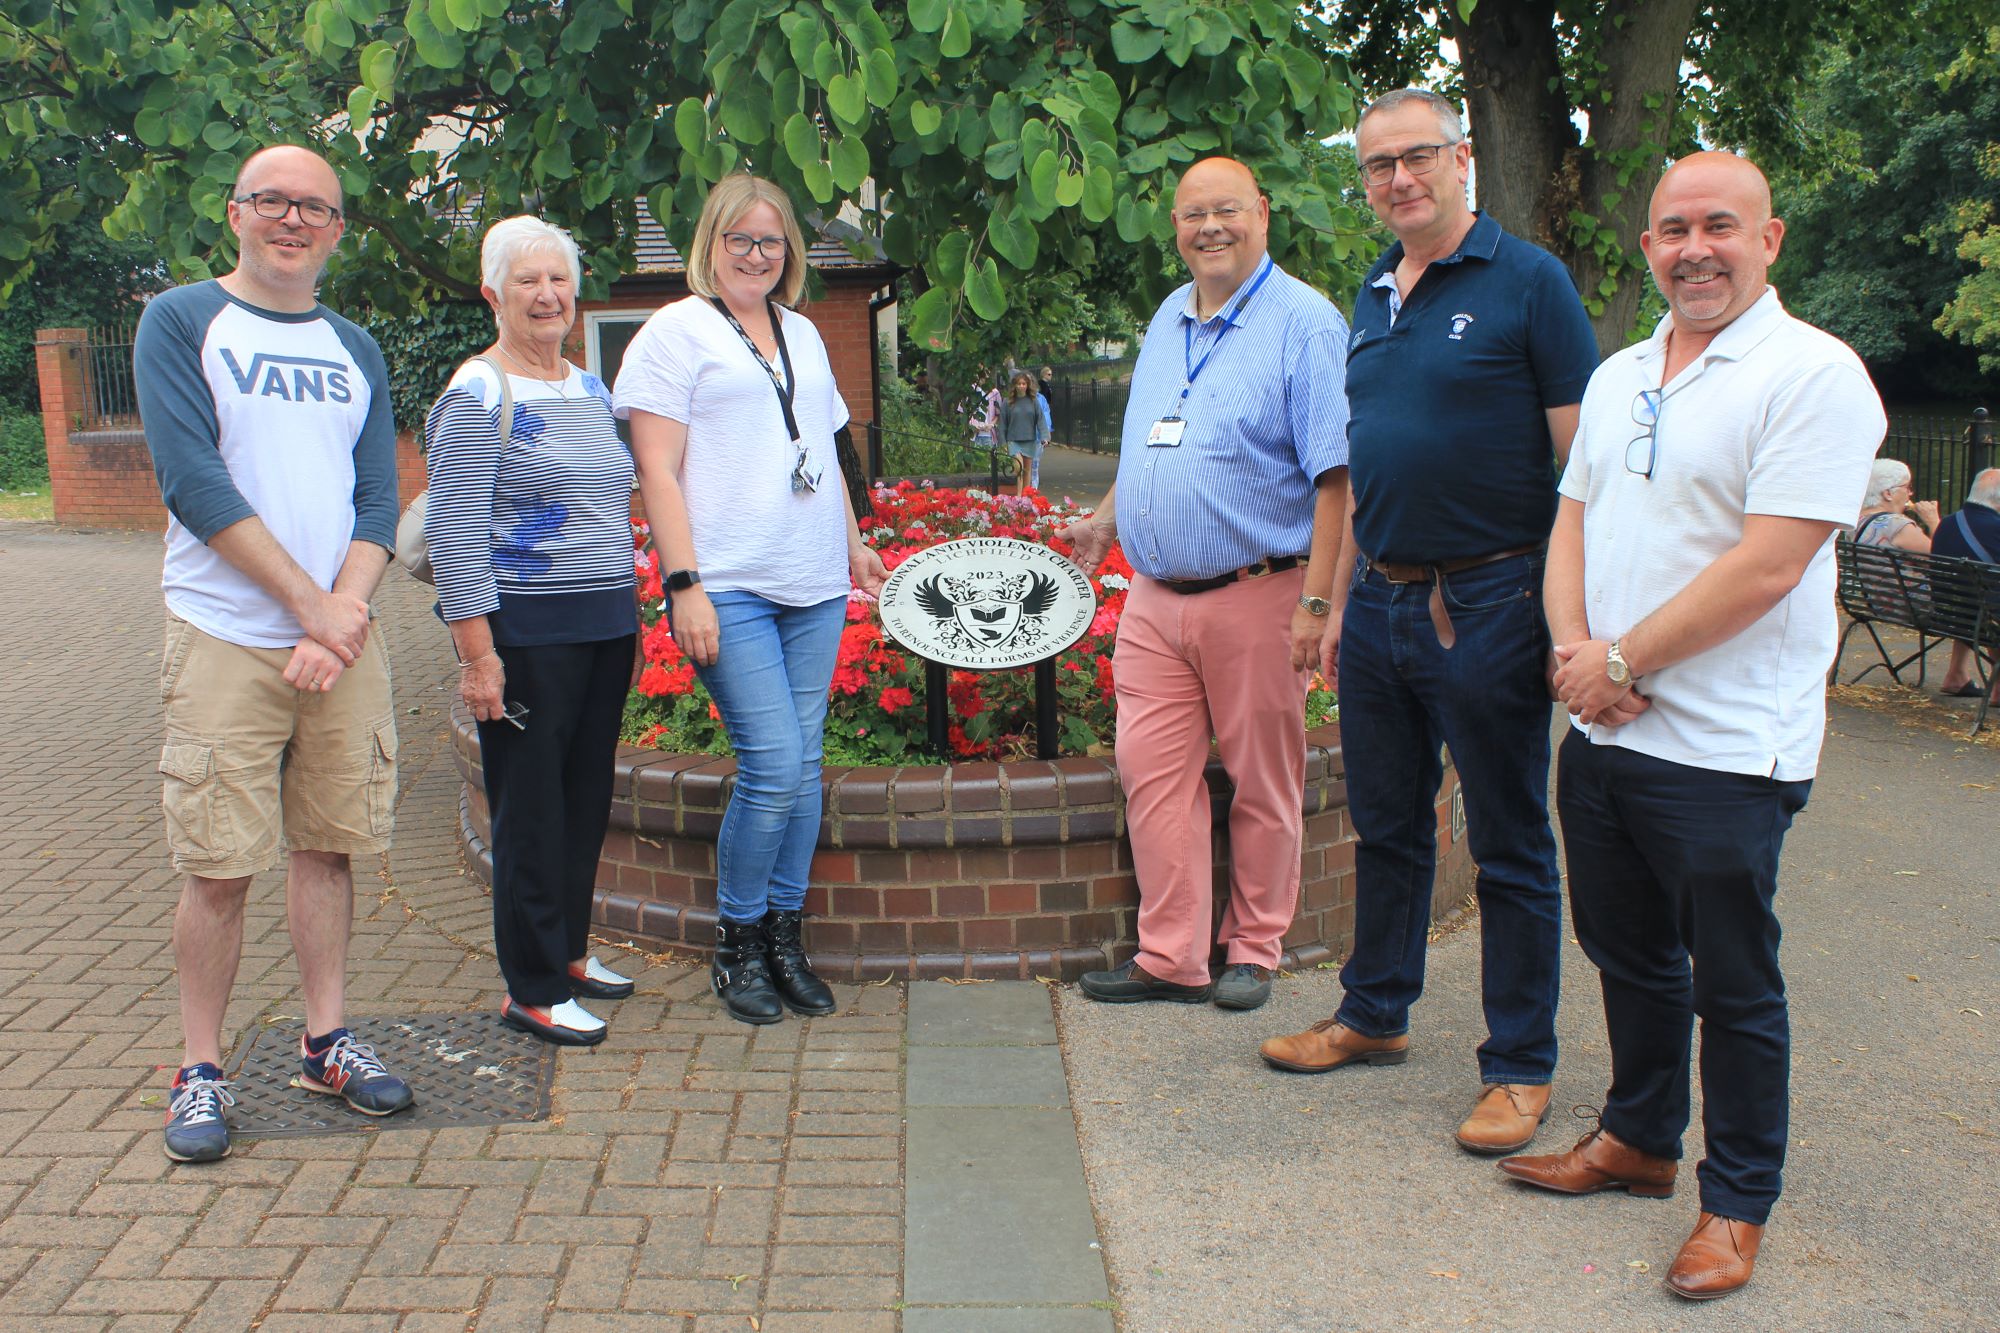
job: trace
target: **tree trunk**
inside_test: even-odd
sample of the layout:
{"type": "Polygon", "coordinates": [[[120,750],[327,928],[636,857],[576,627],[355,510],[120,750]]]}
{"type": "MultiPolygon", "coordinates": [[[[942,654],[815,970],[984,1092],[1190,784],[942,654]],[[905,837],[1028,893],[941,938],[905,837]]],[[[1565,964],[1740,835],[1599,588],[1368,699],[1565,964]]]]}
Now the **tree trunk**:
{"type": "Polygon", "coordinates": [[[1577,106],[1588,119],[1589,139],[1581,143],[1569,112],[1557,42],[1557,20],[1552,0],[1480,0],[1468,24],[1452,13],[1474,142],[1479,203],[1511,232],[1545,247],[1566,263],[1586,301],[1602,303],[1593,320],[1601,353],[1608,355],[1631,340],[1632,324],[1648,277],[1639,258],[1638,237],[1645,227],[1651,191],[1664,161],[1677,103],[1680,67],[1699,0],[1607,0],[1596,19],[1598,76],[1577,106]],[[1603,253],[1572,227],[1572,212],[1590,215],[1614,237],[1603,253]],[[1607,275],[1617,278],[1617,288],[1607,298],[1600,289],[1607,275]]]}

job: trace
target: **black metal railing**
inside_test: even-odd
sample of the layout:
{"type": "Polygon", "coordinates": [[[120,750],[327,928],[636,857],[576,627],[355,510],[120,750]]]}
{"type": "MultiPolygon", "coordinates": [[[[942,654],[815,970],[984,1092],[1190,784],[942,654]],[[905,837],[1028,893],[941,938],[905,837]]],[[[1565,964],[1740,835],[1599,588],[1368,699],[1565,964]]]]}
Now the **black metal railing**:
{"type": "Polygon", "coordinates": [[[1003,472],[1011,474],[1012,464],[1004,449],[963,440],[944,439],[885,427],[871,421],[867,427],[869,477],[874,478],[915,476],[963,477],[985,472],[990,491],[998,492],[1003,472]]]}
{"type": "Polygon", "coordinates": [[[134,386],[132,361],[135,330],[130,324],[93,330],[86,348],[84,406],[80,426],[87,430],[137,426],[138,410],[134,386]]]}
{"type": "Polygon", "coordinates": [[[1905,462],[1911,469],[1913,494],[1922,499],[1936,499],[1942,515],[1959,509],[1975,475],[1985,468],[2000,465],[1995,449],[1994,424],[1986,408],[1979,407],[1969,417],[1892,415],[1879,457],[1905,462]]]}
{"type": "Polygon", "coordinates": [[[1048,390],[1053,439],[1059,443],[1099,453],[1115,453],[1119,450],[1124,410],[1130,389],[1133,358],[1070,363],[1054,367],[1055,374],[1048,390]]]}

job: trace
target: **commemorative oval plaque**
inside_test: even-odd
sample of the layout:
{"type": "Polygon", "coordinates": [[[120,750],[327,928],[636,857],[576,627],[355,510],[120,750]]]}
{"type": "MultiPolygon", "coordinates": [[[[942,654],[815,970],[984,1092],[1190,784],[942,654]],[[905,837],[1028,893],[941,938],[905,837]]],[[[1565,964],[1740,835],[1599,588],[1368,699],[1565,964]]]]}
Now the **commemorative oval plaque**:
{"type": "Polygon", "coordinates": [[[926,659],[959,669],[992,670],[1029,666],[1060,653],[1077,642],[1089,628],[1096,611],[1095,595],[1086,574],[1051,547],[1013,539],[980,537],[948,541],[913,554],[892,572],[879,598],[883,626],[896,641],[926,659]]]}

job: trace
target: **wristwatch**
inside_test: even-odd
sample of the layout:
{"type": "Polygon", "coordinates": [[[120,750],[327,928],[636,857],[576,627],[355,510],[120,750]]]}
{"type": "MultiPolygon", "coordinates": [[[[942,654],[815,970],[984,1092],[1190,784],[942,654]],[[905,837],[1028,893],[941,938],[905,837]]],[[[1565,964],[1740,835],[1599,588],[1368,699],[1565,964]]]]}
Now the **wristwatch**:
{"type": "Polygon", "coordinates": [[[1624,657],[1619,642],[1614,642],[1607,648],[1606,665],[1607,676],[1613,684],[1622,688],[1630,686],[1635,678],[1624,657]]]}
{"type": "Polygon", "coordinates": [[[1325,597],[1301,596],[1298,602],[1298,607],[1317,617],[1326,617],[1330,611],[1330,601],[1325,597]]]}
{"type": "Polygon", "coordinates": [[[666,589],[670,592],[683,591],[701,582],[701,575],[697,569],[680,569],[669,572],[664,582],[666,589]]]}

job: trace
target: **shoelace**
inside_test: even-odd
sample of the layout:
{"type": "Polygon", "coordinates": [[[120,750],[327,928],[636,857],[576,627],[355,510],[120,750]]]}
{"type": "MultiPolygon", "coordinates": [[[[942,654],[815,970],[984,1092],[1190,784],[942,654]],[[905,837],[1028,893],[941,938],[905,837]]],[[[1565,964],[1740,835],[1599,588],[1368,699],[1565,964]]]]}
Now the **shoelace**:
{"type": "Polygon", "coordinates": [[[358,1043],[350,1036],[342,1036],[321,1056],[326,1069],[341,1068],[351,1076],[387,1075],[386,1067],[377,1059],[371,1046],[358,1043]]]}
{"type": "Polygon", "coordinates": [[[225,1080],[197,1078],[184,1084],[170,1102],[170,1115],[191,1123],[199,1123],[221,1118],[222,1108],[235,1105],[236,1101],[225,1080]]]}

